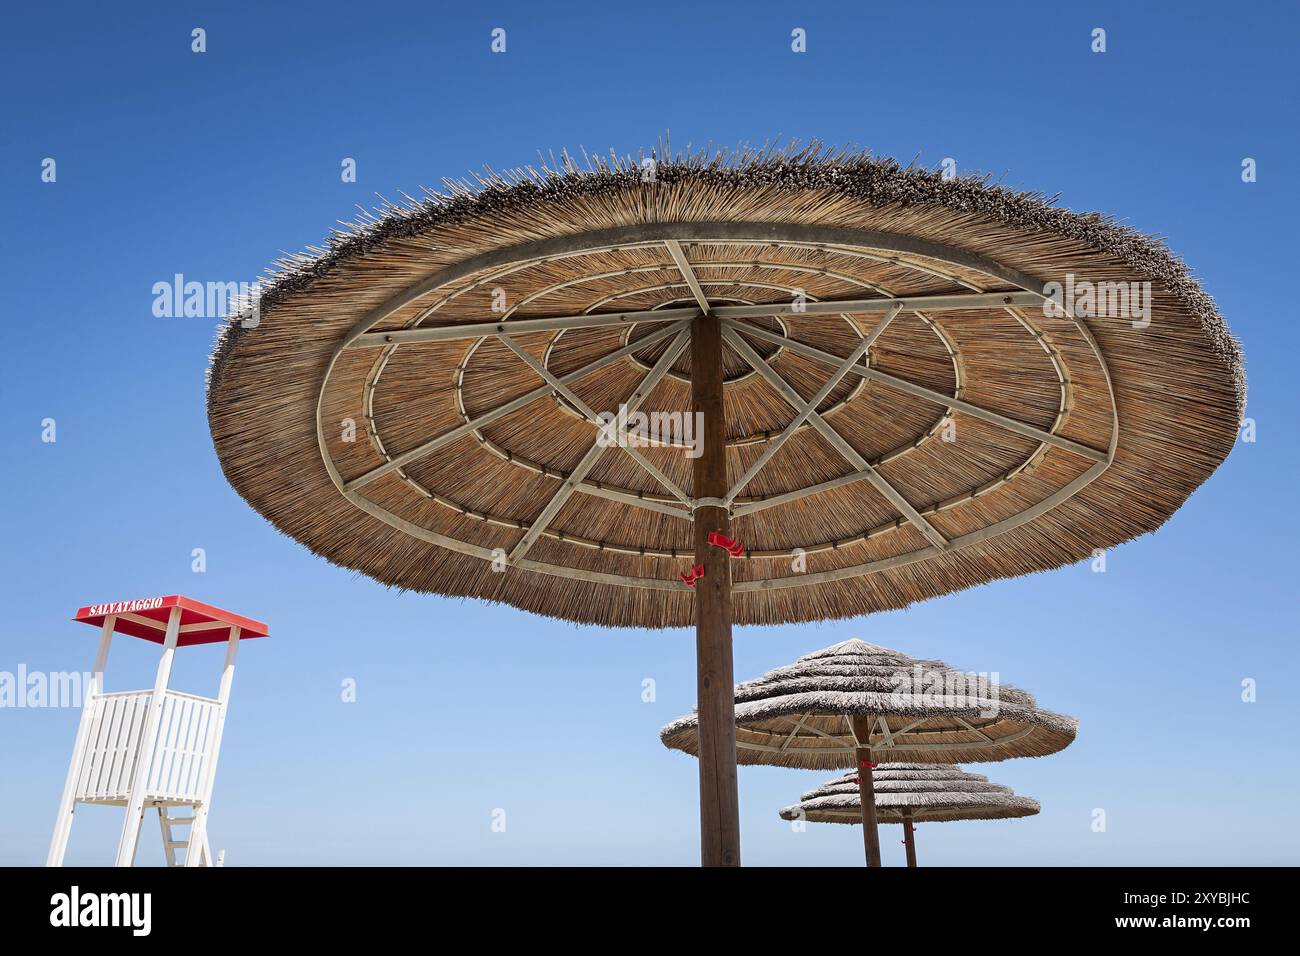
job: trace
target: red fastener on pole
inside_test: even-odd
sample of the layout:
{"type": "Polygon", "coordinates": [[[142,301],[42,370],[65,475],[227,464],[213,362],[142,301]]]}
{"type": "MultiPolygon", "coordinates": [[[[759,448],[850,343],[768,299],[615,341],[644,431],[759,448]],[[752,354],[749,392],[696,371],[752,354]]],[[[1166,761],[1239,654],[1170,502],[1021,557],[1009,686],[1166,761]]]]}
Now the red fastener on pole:
{"type": "Polygon", "coordinates": [[[703,578],[705,575],[704,565],[698,564],[693,566],[689,572],[681,573],[679,576],[684,583],[693,589],[696,587],[696,581],[703,578]]]}
{"type": "Polygon", "coordinates": [[[732,557],[740,557],[744,552],[744,546],[737,540],[731,538],[717,530],[708,532],[708,544],[722,548],[730,553],[732,557]]]}

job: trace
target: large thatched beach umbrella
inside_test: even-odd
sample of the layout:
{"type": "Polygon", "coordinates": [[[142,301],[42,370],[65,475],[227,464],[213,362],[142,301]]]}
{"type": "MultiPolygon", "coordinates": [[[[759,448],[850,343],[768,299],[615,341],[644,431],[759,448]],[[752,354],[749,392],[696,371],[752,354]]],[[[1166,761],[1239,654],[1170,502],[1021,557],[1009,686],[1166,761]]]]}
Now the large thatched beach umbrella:
{"type": "Polygon", "coordinates": [[[695,626],[704,754],[700,767],[704,861],[739,863],[731,694],[731,625],[821,620],[897,607],[991,580],[1065,565],[1160,526],[1231,450],[1244,398],[1239,352],[1212,303],[1165,247],[1107,219],[1055,209],[1038,196],[817,147],[588,161],[581,169],[567,157],[506,176],[490,174],[365,215],[319,249],[281,261],[256,301],[221,331],[207,393],[211,432],[227,479],[261,514],[316,553],[395,587],[487,599],[578,622],[641,627],[695,626]]]}
{"type": "MultiPolygon", "coordinates": [[[[867,865],[880,866],[874,779],[875,761],[931,763],[978,762],[1047,755],[1064,748],[1076,738],[1077,720],[1039,708],[1032,694],[1000,683],[994,674],[957,671],[940,661],[914,659],[905,654],[854,639],[811,653],[786,666],[734,687],[737,762],[813,769],[855,767],[867,865]]],[[[664,726],[660,737],[666,746],[699,755],[699,714],[691,714],[664,726]]]]}
{"type": "MultiPolygon", "coordinates": [[[[877,766],[874,771],[876,817],[879,823],[900,823],[904,827],[907,866],[916,867],[915,824],[921,822],[1004,819],[1034,815],[1040,811],[1039,802],[1015,794],[1011,788],[989,782],[987,777],[966,772],[956,765],[889,763],[877,766]]],[[[823,823],[861,824],[862,820],[860,782],[856,773],[852,772],[803,794],[798,805],[784,808],[778,812],[783,819],[823,823]]]]}

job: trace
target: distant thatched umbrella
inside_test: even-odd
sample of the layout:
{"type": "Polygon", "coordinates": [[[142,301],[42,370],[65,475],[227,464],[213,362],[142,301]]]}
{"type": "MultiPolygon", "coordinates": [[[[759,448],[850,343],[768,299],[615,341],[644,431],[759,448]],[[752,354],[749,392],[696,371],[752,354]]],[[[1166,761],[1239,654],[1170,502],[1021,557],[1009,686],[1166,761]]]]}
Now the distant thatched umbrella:
{"type": "Polygon", "coordinates": [[[218,455],[230,484],[277,527],[327,559],[395,587],[494,600],[569,620],[643,628],[695,624],[706,755],[701,764],[706,862],[739,862],[731,716],[731,624],[821,620],[898,607],[991,580],[1062,566],[1160,526],[1231,450],[1245,397],[1239,353],[1213,303],[1164,246],[1106,218],[1054,209],[1040,196],[815,146],[592,161],[582,170],[567,157],[507,176],[492,174],[368,214],[307,254],[284,259],[251,305],[222,330],[212,361],[207,408],[218,455]],[[603,431],[594,422],[624,410],[631,418],[603,431]]]}
{"type": "MultiPolygon", "coordinates": [[[[735,687],[735,714],[738,763],[819,769],[856,766],[867,861],[870,866],[880,866],[873,759],[944,764],[961,760],[980,762],[1050,754],[1066,747],[1076,736],[1077,720],[1039,708],[1032,695],[983,675],[958,672],[940,661],[914,659],[902,653],[854,639],[803,656],[791,666],[779,668],[735,687]]],[[[694,713],[664,727],[660,736],[666,746],[698,755],[698,718],[694,713]]]]}
{"type": "MultiPolygon", "coordinates": [[[[916,867],[914,823],[986,819],[1002,819],[1035,815],[1040,811],[1039,802],[1015,795],[1011,788],[990,783],[987,777],[966,772],[954,764],[930,764],[886,763],[877,766],[874,771],[876,817],[879,823],[901,823],[904,828],[908,867],[916,867]]],[[[850,773],[802,795],[800,804],[779,810],[782,819],[826,823],[859,824],[863,821],[860,785],[857,773],[850,773]]]]}

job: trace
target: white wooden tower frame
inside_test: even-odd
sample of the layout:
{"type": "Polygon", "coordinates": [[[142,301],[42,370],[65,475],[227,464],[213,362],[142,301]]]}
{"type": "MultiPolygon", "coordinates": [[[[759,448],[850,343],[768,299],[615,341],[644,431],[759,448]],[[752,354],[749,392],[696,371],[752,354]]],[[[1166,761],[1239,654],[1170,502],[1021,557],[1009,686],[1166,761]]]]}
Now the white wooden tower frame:
{"type": "Polygon", "coordinates": [[[116,856],[116,867],[134,866],[144,814],[149,808],[158,812],[167,866],[221,866],[223,853],[214,858],[208,841],[207,823],[239,643],[244,638],[267,636],[266,624],[178,595],[92,605],[80,609],[74,620],[100,626],[101,635],[91,677],[83,696],[83,708],[47,859],[47,866],[62,866],[78,804],[122,806],[126,811],[116,856]],[[153,689],[104,692],[104,670],[114,632],[160,643],[162,648],[153,689]],[[209,698],[168,689],[176,648],[223,641],[227,646],[216,698],[209,698]],[[189,809],[188,816],[171,816],[175,809],[189,809]],[[190,833],[179,837],[174,830],[186,827],[190,833]]]}

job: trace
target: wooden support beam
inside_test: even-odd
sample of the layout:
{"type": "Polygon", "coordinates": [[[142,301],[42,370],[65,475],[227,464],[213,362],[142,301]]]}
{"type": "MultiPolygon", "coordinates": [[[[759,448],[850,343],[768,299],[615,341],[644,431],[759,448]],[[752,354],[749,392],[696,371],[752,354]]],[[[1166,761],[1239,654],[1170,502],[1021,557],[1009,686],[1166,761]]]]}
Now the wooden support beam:
{"type": "Polygon", "coordinates": [[[870,717],[851,715],[848,719],[857,745],[855,751],[859,784],[866,863],[867,867],[881,867],[881,859],[877,816],[874,791],[874,779],[872,767],[872,750],[870,744],[870,717]]]}
{"type": "MultiPolygon", "coordinates": [[[[384,475],[401,468],[491,423],[524,407],[532,402],[550,395],[554,387],[547,383],[479,415],[473,419],[451,429],[408,451],[393,457],[388,462],[346,482],[342,490],[352,492],[384,475]]],[[[559,378],[562,383],[576,382],[586,376],[600,370],[645,347],[652,342],[680,332],[689,326],[689,320],[682,320],[647,335],[640,340],[629,344],[559,378]]]]}
{"type": "Polygon", "coordinates": [[[888,311],[871,333],[864,337],[855,349],[846,357],[828,380],[802,407],[796,409],[796,415],[783,431],[772,441],[760,456],[731,488],[726,497],[729,505],[761,469],[794,434],[849,372],[896,316],[900,312],[898,308],[888,311]]]}
{"type": "Polygon", "coordinates": [[[687,320],[699,311],[694,306],[681,308],[612,313],[604,313],[525,319],[515,319],[481,323],[455,323],[446,325],[363,333],[348,343],[347,348],[373,348],[394,345],[450,341],[484,337],[501,333],[526,334],[531,332],[620,327],[638,324],[687,320]]]}
{"type": "Polygon", "coordinates": [[[917,868],[914,825],[911,810],[903,810],[903,816],[904,838],[908,868],[917,868]]]}
{"type": "Polygon", "coordinates": [[[800,729],[804,728],[804,721],[808,719],[810,714],[806,713],[793,720],[794,726],[790,734],[780,748],[782,751],[786,750],[791,742],[795,739],[800,729]]]}
{"type": "MultiPolygon", "coordinates": [[[[854,366],[849,372],[868,380],[877,382],[920,399],[944,406],[998,426],[1022,436],[1063,449],[1095,462],[1108,461],[1109,451],[1091,447],[1010,417],[867,366],[854,366]]],[[[768,330],[747,325],[736,325],[729,322],[728,328],[739,328],[755,338],[782,346],[796,354],[834,366],[842,362],[842,357],[768,330]]]]}
{"type": "Polygon", "coordinates": [[[896,307],[906,311],[934,311],[971,310],[1014,307],[1031,307],[1041,305],[1044,300],[1041,294],[1025,291],[986,293],[964,293],[852,300],[831,300],[818,302],[788,303],[769,305],[744,305],[715,307],[714,314],[726,319],[766,316],[792,316],[845,313],[856,314],[879,314],[896,307]]]}
{"type": "MultiPolygon", "coordinates": [[[[740,857],[733,662],[731,633],[730,556],[726,550],[708,544],[709,531],[731,534],[727,508],[703,504],[694,510],[693,535],[696,565],[704,565],[705,575],[696,585],[695,600],[701,827],[701,857],[703,866],[740,866],[740,857]]],[[[694,498],[720,501],[727,493],[726,454],[721,323],[707,314],[695,320],[692,331],[692,409],[703,423],[702,454],[693,461],[694,498]]]]}
{"type": "MultiPolygon", "coordinates": [[[[507,335],[498,335],[498,339],[523,361],[540,377],[548,383],[591,423],[603,431],[607,427],[596,412],[575,392],[557,377],[530,353],[507,335]]],[[[634,446],[627,432],[617,426],[617,416],[612,427],[619,446],[635,461],[675,497],[684,504],[690,505],[689,500],[679,486],[634,446]]]]}
{"type": "Polygon", "coordinates": [[[850,474],[833,479],[805,488],[770,496],[732,506],[732,517],[738,517],[808,497],[864,480],[868,478],[868,471],[856,471],[850,474]]]}
{"type": "MultiPolygon", "coordinates": [[[[814,428],[857,470],[865,473],[872,486],[935,547],[941,550],[948,546],[948,540],[924,517],[876,470],[817,412],[813,411],[806,416],[814,428]]],[[[728,327],[723,331],[727,341],[797,411],[804,403],[796,391],[732,328],[728,327]]]]}
{"type": "MultiPolygon", "coordinates": [[[[599,437],[544,508],[509,554],[508,561],[512,565],[521,560],[561,509],[607,449],[599,437]]],[[[637,388],[625,403],[629,413],[636,411],[670,369],[687,345],[687,331],[683,328],[651,370],[646,374],[637,388]]]]}
{"type": "Polygon", "coordinates": [[[710,304],[703,292],[699,281],[693,269],[690,265],[679,242],[671,239],[665,243],[673,260],[683,277],[704,314],[710,314],[710,304]]]}

